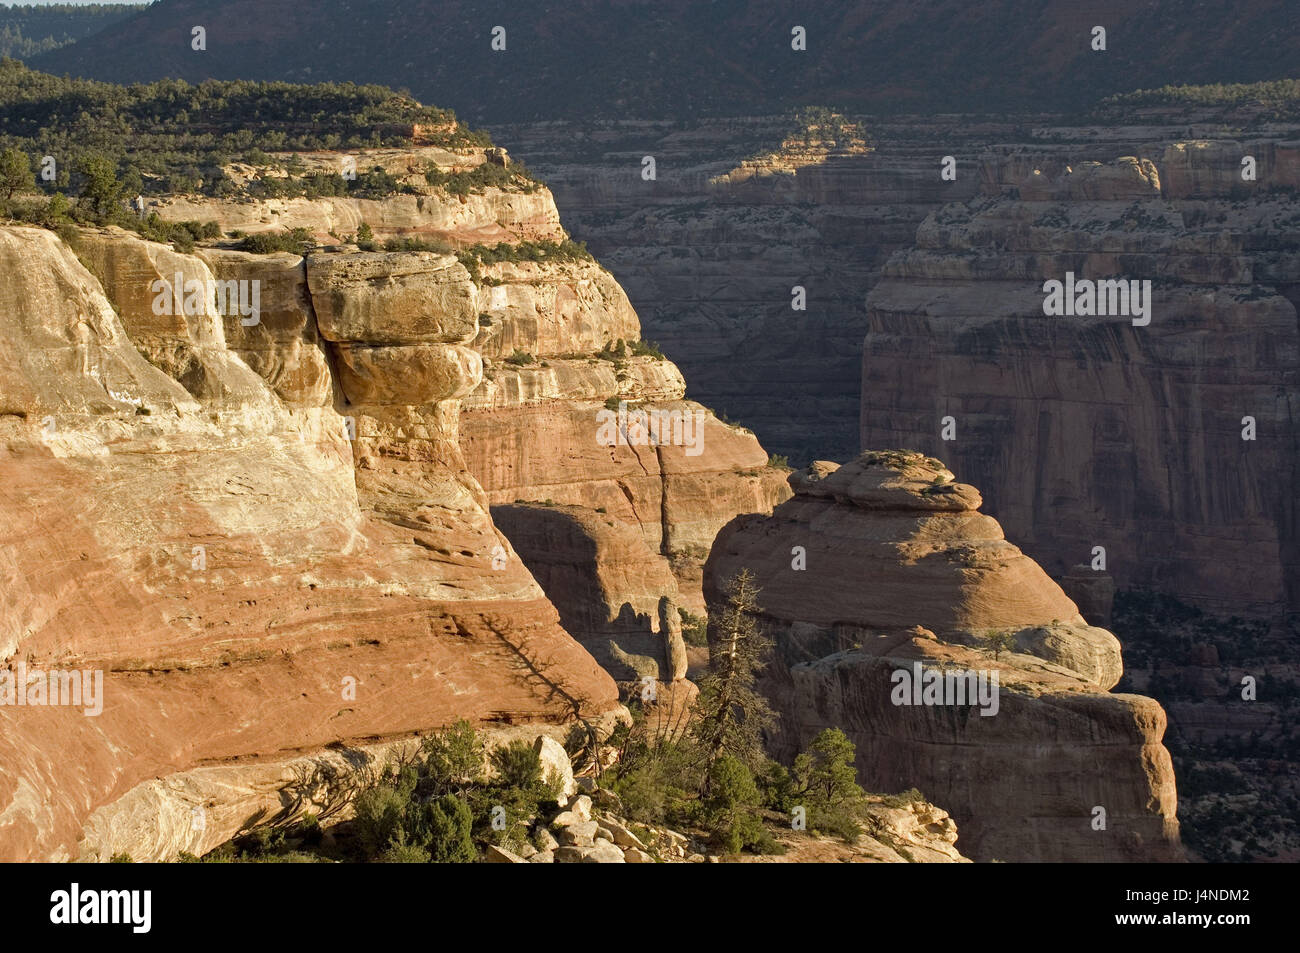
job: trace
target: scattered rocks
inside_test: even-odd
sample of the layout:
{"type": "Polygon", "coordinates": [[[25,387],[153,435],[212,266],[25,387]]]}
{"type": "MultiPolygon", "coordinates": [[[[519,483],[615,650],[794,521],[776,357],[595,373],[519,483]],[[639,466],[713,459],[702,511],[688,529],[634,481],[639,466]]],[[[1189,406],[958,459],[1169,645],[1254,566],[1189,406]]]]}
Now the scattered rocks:
{"type": "Polygon", "coordinates": [[[592,846],[600,826],[595,821],[576,821],[558,828],[557,835],[560,844],[571,846],[592,846]]]}
{"type": "Polygon", "coordinates": [[[627,828],[611,818],[606,817],[603,821],[604,828],[609,831],[608,839],[620,847],[627,848],[644,849],[645,846],[640,839],[627,828]]]}

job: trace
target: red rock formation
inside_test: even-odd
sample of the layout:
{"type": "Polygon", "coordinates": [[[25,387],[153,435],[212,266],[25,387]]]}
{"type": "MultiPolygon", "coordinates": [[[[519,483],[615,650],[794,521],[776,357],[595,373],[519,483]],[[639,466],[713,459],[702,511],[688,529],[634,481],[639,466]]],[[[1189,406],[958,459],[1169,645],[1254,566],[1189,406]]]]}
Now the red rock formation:
{"type": "Polygon", "coordinates": [[[862,446],[907,446],[942,455],[984,490],[990,510],[1054,576],[1093,558],[1098,546],[1118,588],[1148,587],[1227,615],[1279,616],[1300,606],[1300,550],[1295,491],[1300,463],[1292,423],[1300,406],[1300,329],[1296,315],[1300,281],[1294,263],[1300,207],[1285,190],[1300,170],[1285,142],[1189,141],[1165,145],[1149,130],[1148,158],[1122,157],[1104,164],[1079,162],[1068,147],[1045,147],[985,158],[985,197],[933,213],[917,230],[916,247],[893,256],[867,299],[868,331],[864,342],[861,423],[862,446]],[[1111,277],[1151,282],[1150,315],[1045,316],[1043,283],[1069,274],[1094,280],[1111,277]],[[1257,180],[1241,179],[1244,155],[1257,158],[1257,180]],[[952,419],[954,440],[941,435],[945,419],[952,419]]]}
{"type": "MultiPolygon", "coordinates": [[[[659,592],[698,612],[704,607],[699,588],[699,569],[718,529],[737,512],[765,512],[788,493],[781,470],[769,467],[767,454],[751,432],[725,423],[699,404],[685,400],[685,382],[675,366],[639,343],[639,322],[623,291],[597,263],[581,261],[555,265],[503,262],[483,269],[492,286],[482,289],[480,329],[472,344],[488,362],[483,383],[462,402],[461,443],[469,466],[493,505],[548,501],[588,509],[580,524],[595,527],[613,520],[639,533],[644,545],[634,563],[665,563],[672,571],[673,586],[659,592]],[[666,429],[656,444],[633,433],[602,440],[602,421],[612,419],[616,428],[625,426],[627,413],[672,413],[687,427],[666,429]]],[[[623,603],[638,604],[639,586],[624,591],[608,590],[609,601],[591,608],[598,615],[618,616],[623,603]]],[[[603,588],[592,573],[584,586],[603,588]]]]}
{"type": "Polygon", "coordinates": [[[1074,605],[1037,565],[1006,540],[996,521],[979,513],[980,495],[932,459],[906,452],[867,453],[844,468],[822,462],[790,478],[796,495],[766,516],[741,516],[721,531],[705,569],[706,595],[716,608],[724,581],[745,567],[756,575],[762,615],[777,643],[762,682],[781,718],[773,744],[787,758],[826,727],[841,727],[857,745],[859,775],[870,790],[897,790],[914,786],[957,820],[964,854],[980,860],[1168,860],[1180,857],[1173,770],[1161,741],[1166,719],[1158,703],[1141,696],[1108,694],[1122,674],[1119,644],[1109,632],[1086,625],[1074,605]],[[971,671],[999,677],[995,704],[979,706],[953,698],[945,704],[898,704],[896,672],[912,672],[915,664],[924,670],[971,671]],[[1012,647],[992,651],[984,640],[1001,632],[1012,647]],[[1105,809],[1105,830],[1094,829],[1094,808],[1105,809]]]}
{"type": "MultiPolygon", "coordinates": [[[[103,858],[120,849],[141,860],[210,849],[244,822],[233,807],[317,759],[324,745],[392,740],[463,717],[484,723],[559,722],[618,715],[615,682],[564,628],[557,610],[488,514],[488,504],[549,496],[585,504],[574,525],[594,533],[600,553],[577,578],[547,574],[567,617],[613,666],[603,624],[613,625],[633,655],[651,645],[666,685],[685,675],[676,600],[699,607],[699,567],[717,528],[738,512],[766,510],[786,489],[752,434],[727,426],[688,401],[676,367],[651,355],[604,361],[594,351],[640,337],[636,318],[617,283],[595,263],[488,265],[485,285],[450,254],[332,250],[308,256],[257,256],[210,247],[190,256],[115,229],[81,231],[75,256],[49,232],[12,227],[1,232],[4,272],[15,276],[3,299],[7,364],[0,386],[0,472],[10,490],[0,500],[0,573],[8,593],[0,611],[0,646],[9,665],[103,671],[103,710],[0,706],[0,858],[103,858]],[[701,415],[693,445],[606,447],[597,442],[597,414],[615,394],[643,406],[701,415]],[[219,313],[210,290],[216,281],[258,282],[258,314],[219,313]],[[201,831],[175,822],[216,786],[233,797],[201,831]],[[179,283],[205,289],[198,309],[157,308],[159,289],[179,283]],[[547,359],[530,367],[502,361],[524,346],[547,359]],[[459,405],[468,395],[475,412],[462,434],[459,405]],[[206,767],[222,769],[221,781],[197,780],[206,767]]],[[[254,230],[301,224],[322,235],[341,223],[464,242],[564,238],[549,193],[488,191],[467,200],[237,202],[169,200],[160,211],[254,230]]],[[[527,521],[510,521],[529,540],[527,521]]]]}
{"type": "Polygon", "coordinates": [[[137,860],[211,848],[235,829],[180,830],[132,815],[131,823],[113,822],[110,808],[138,785],[203,766],[274,762],[336,744],[406,735],[454,720],[560,722],[614,711],[613,681],[564,631],[552,606],[489,519],[481,491],[464,469],[456,442],[454,394],[463,388],[436,374],[412,382],[423,404],[346,406],[337,388],[332,398],[356,420],[356,471],[343,414],[319,400],[320,343],[305,330],[315,319],[290,318],[306,282],[302,261],[277,263],[286,277],[265,288],[268,321],[259,378],[225,343],[223,319],[209,307],[196,316],[155,316],[143,288],[158,275],[212,278],[203,261],[125,236],[86,234],[82,250],[112,293],[118,315],[93,276],[51,232],[24,228],[0,228],[6,366],[0,377],[0,480],[0,568],[6,597],[0,608],[0,646],[9,667],[103,671],[103,711],[91,718],[78,707],[0,707],[0,855],[9,860],[129,850],[137,860]],[[100,843],[75,846],[84,823],[97,808],[100,843]]]}

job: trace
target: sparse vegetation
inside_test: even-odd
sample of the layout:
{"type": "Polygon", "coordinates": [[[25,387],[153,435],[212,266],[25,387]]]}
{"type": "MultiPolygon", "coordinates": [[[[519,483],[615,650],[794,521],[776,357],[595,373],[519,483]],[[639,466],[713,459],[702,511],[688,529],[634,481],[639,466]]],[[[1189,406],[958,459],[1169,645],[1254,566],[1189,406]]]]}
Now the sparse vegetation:
{"type": "Polygon", "coordinates": [[[256,827],[205,856],[203,862],[292,862],[324,859],[394,863],[461,863],[475,861],[486,844],[519,849],[528,836],[528,822],[542,811],[555,809],[559,779],[544,776],[541,758],[534,745],[518,740],[487,752],[486,744],[469,722],[463,720],[424,739],[413,756],[387,765],[358,791],[353,801],[354,818],[336,826],[332,844],[326,848],[318,817],[309,814],[291,823],[256,827]]]}
{"type": "Polygon", "coordinates": [[[195,85],[176,79],[126,86],[41,73],[8,58],[0,60],[0,147],[15,148],[34,161],[47,154],[57,158],[57,177],[39,187],[48,193],[70,190],[74,173],[91,157],[102,157],[128,194],[198,193],[218,197],[243,193],[257,197],[344,195],[379,197],[411,189],[379,166],[360,172],[352,182],[333,172],[292,173],[302,162],[272,159],[271,152],[359,149],[411,145],[417,125],[423,141],[450,149],[491,146],[489,137],[460,125],[452,112],[422,105],[409,96],[383,86],[342,83],[301,84],[211,80],[195,85]],[[238,159],[263,169],[244,189],[228,176],[225,168],[238,159]],[[291,174],[267,174],[278,164],[291,174]]]}
{"type": "Polygon", "coordinates": [[[461,196],[483,193],[489,189],[494,189],[532,193],[543,186],[519,161],[512,161],[508,167],[490,161],[486,161],[471,169],[455,171],[445,171],[433,166],[429,167],[424,174],[425,180],[430,186],[442,189],[450,195],[461,196]]]}
{"type": "Polygon", "coordinates": [[[278,252],[290,252],[296,254],[305,254],[313,248],[315,243],[308,229],[301,227],[278,232],[260,232],[244,236],[237,247],[241,250],[259,254],[268,254],[278,252]]]}
{"type": "Polygon", "coordinates": [[[363,221],[359,226],[355,238],[355,242],[358,248],[364,251],[376,251],[377,245],[371,226],[367,223],[363,221]]]}
{"type": "Polygon", "coordinates": [[[679,607],[679,614],[681,621],[683,639],[687,645],[698,647],[707,646],[707,619],[696,615],[685,609],[679,607]]]}
{"type": "Polygon", "coordinates": [[[995,659],[999,659],[1002,651],[1012,652],[1015,647],[1015,633],[1009,630],[992,630],[979,637],[979,641],[982,647],[993,652],[995,659]]]}
{"type": "Polygon", "coordinates": [[[634,356],[641,356],[650,357],[656,360],[667,360],[661,349],[655,343],[643,340],[639,340],[631,343],[631,354],[634,356]]]}
{"type": "Polygon", "coordinates": [[[1300,118],[1300,79],[1281,79],[1254,83],[1192,85],[1168,85],[1153,89],[1142,89],[1102,99],[1101,107],[1120,107],[1130,110],[1141,107],[1160,106],[1238,106],[1252,104],[1261,106],[1271,118],[1300,118]]]}

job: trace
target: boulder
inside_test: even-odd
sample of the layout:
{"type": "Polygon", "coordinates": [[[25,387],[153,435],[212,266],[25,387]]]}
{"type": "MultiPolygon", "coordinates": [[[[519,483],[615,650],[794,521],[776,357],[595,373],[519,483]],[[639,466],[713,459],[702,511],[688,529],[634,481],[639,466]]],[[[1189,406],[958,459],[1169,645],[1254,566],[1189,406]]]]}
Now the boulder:
{"type": "Polygon", "coordinates": [[[539,755],[544,779],[558,778],[560,785],[559,793],[564,803],[578,791],[578,786],[574,778],[571,760],[562,745],[549,735],[540,735],[534,745],[539,755]]]}
{"type": "MultiPolygon", "coordinates": [[[[741,516],[721,532],[705,568],[712,611],[723,611],[725,583],[743,568],[753,572],[760,608],[777,647],[759,682],[780,717],[770,739],[776,757],[790,760],[828,725],[842,729],[855,744],[860,783],[869,790],[919,789],[955,819],[965,857],[987,861],[1181,860],[1172,762],[1162,743],[1167,718],[1158,703],[1142,696],[1109,693],[1123,672],[1119,643],[1111,633],[1087,624],[1057,584],[1004,537],[998,522],[978,512],[979,491],[958,483],[939,461],[908,451],[867,452],[842,467],[820,466],[791,480],[796,495],[767,516],[741,516]],[[805,548],[808,571],[792,570],[789,554],[794,545],[805,548]],[[1097,805],[1107,808],[1107,830],[1094,831],[1088,821],[1097,805]],[[1010,635],[1013,649],[994,648],[989,638],[1010,635]],[[942,690],[926,697],[920,685],[938,685],[942,690]]],[[[921,825],[947,825],[938,815],[921,825]]]]}
{"type": "Polygon", "coordinates": [[[580,821],[559,827],[555,832],[560,845],[588,847],[592,845],[599,830],[599,825],[594,821],[580,821]]]}
{"type": "Polygon", "coordinates": [[[477,290],[466,269],[454,256],[422,252],[361,252],[350,254],[312,254],[307,257],[308,283],[319,329],[325,339],[332,342],[367,342],[373,345],[453,344],[471,341],[478,329],[477,290]]]}
{"type": "Polygon", "coordinates": [[[623,851],[608,841],[598,842],[598,843],[583,854],[582,863],[627,863],[623,851]]]}

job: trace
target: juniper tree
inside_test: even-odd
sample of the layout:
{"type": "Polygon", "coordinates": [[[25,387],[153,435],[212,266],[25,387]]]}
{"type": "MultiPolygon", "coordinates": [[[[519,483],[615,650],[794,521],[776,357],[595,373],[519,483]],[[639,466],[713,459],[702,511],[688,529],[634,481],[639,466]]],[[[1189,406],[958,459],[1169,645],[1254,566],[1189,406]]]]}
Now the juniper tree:
{"type": "Polygon", "coordinates": [[[987,633],[980,637],[980,641],[984,647],[994,653],[995,660],[999,658],[1002,651],[1010,652],[1014,650],[1016,643],[1015,633],[1008,630],[995,630],[987,633]]]}
{"type": "Polygon", "coordinates": [[[28,157],[24,152],[14,148],[9,148],[0,153],[0,190],[4,190],[6,200],[11,200],[16,192],[32,191],[35,187],[35,180],[28,157]]]}
{"type": "Polygon", "coordinates": [[[710,664],[708,674],[701,679],[693,734],[702,756],[701,795],[708,797],[713,781],[715,764],[722,755],[731,755],[752,770],[763,763],[762,731],[775,722],[775,716],[766,700],[755,688],[757,674],[761,671],[772,645],[758,618],[759,607],[756,600],[759,591],[749,570],[743,569],[725,584],[726,604],[710,623],[710,664]]]}

